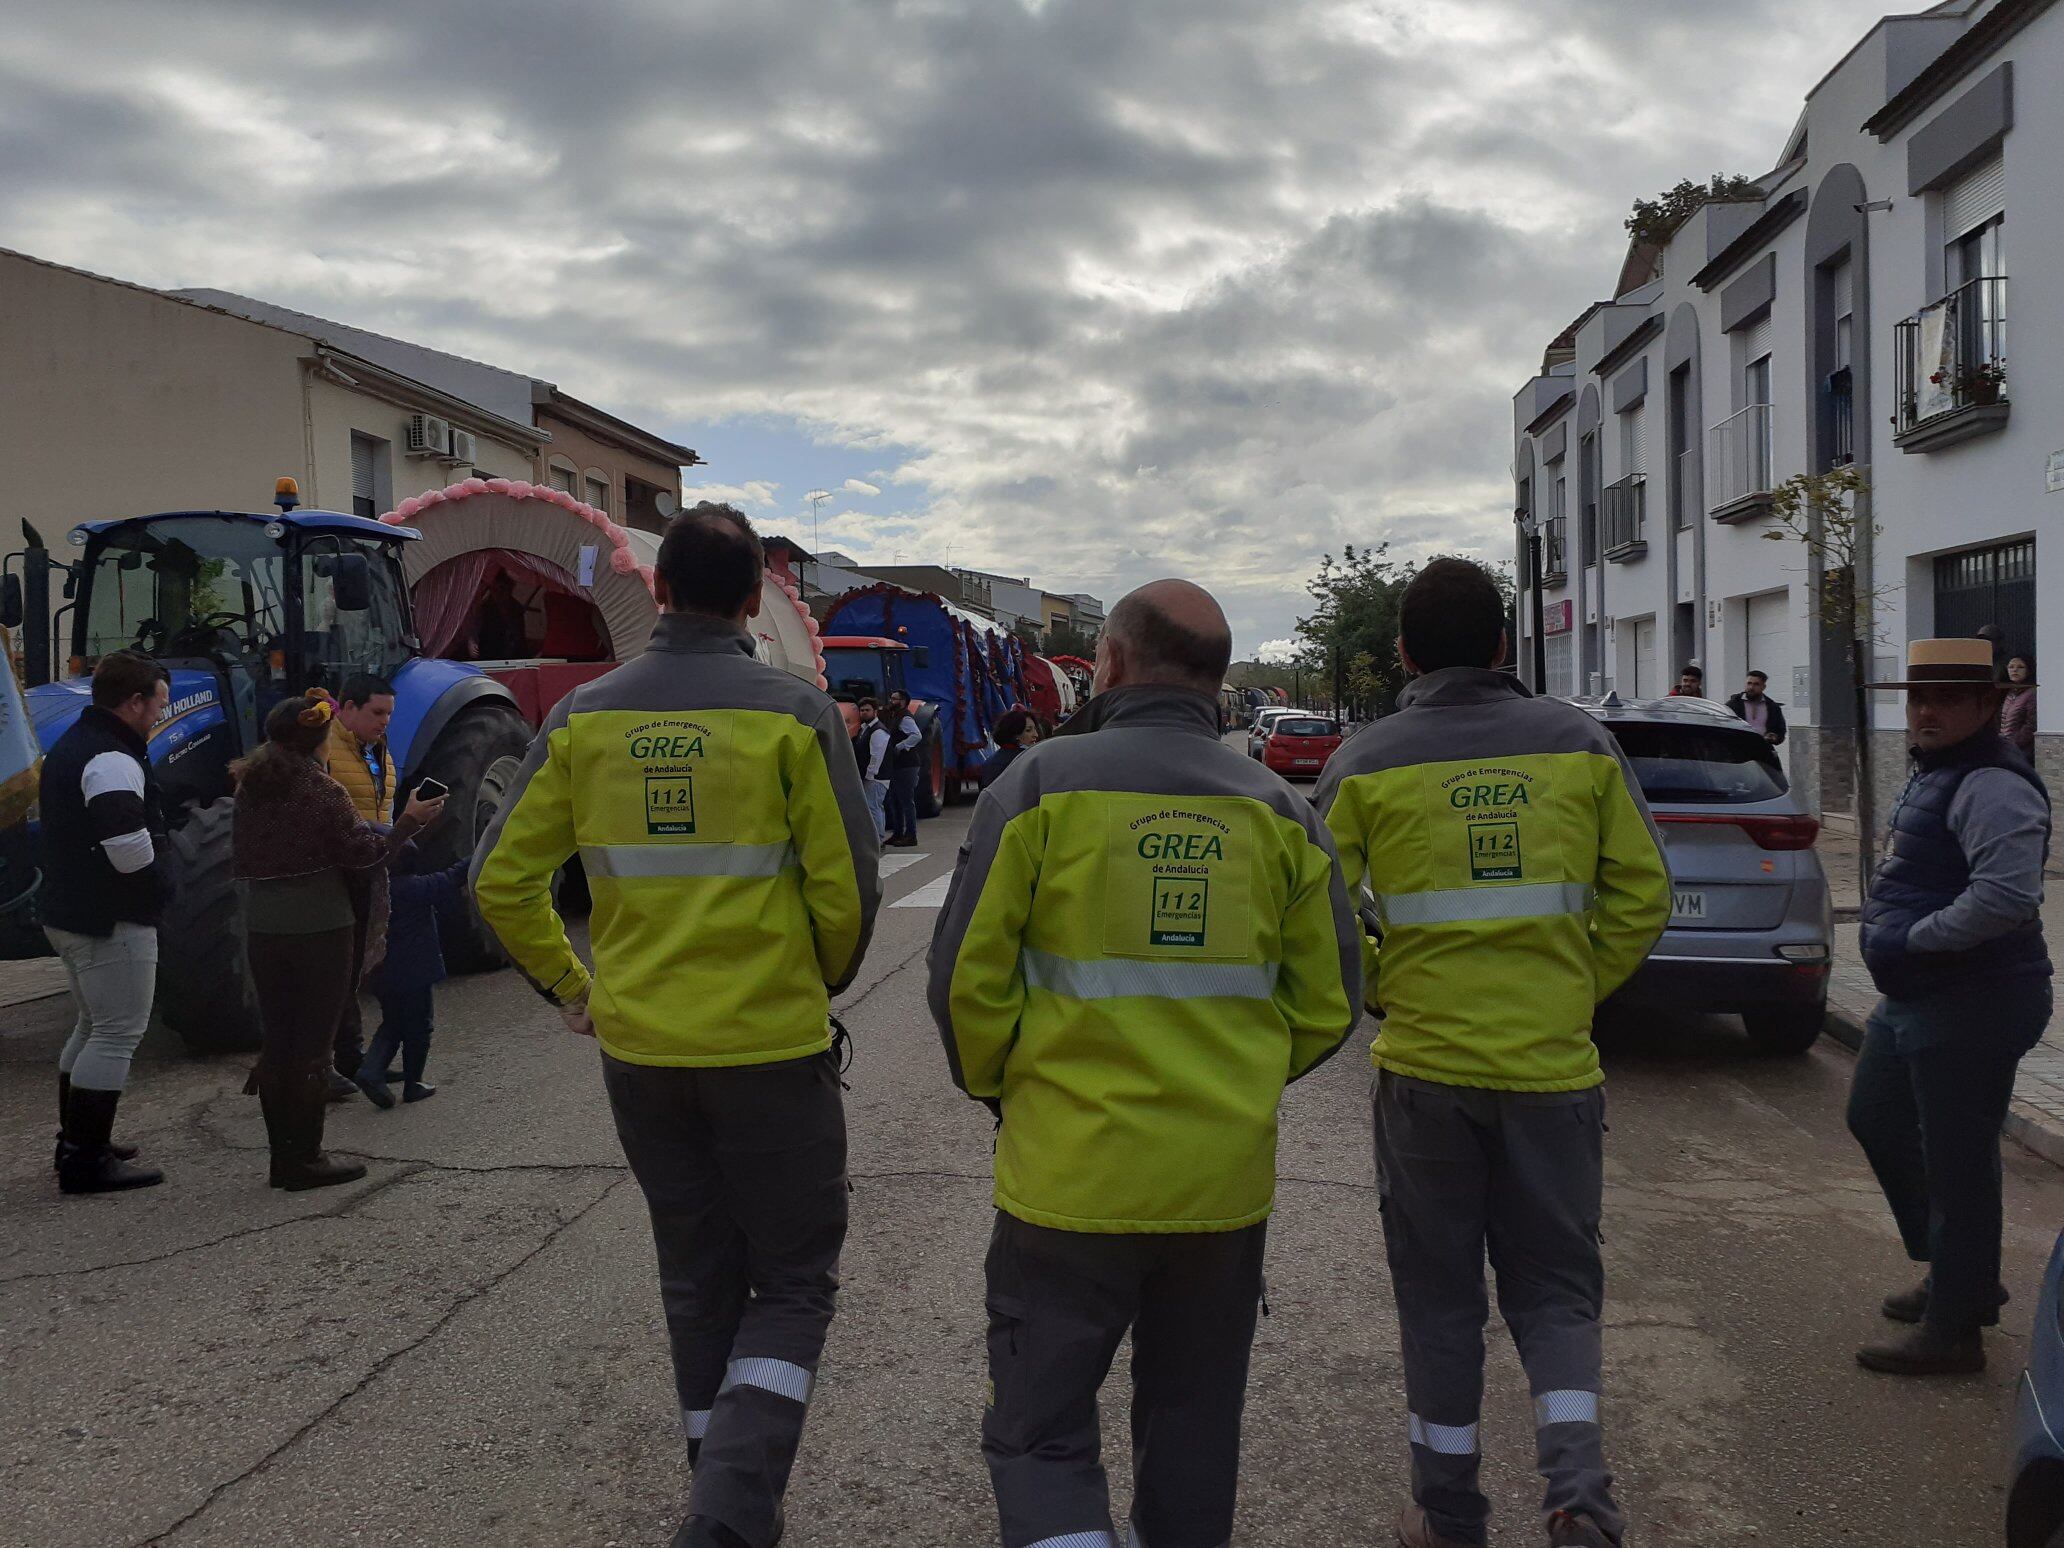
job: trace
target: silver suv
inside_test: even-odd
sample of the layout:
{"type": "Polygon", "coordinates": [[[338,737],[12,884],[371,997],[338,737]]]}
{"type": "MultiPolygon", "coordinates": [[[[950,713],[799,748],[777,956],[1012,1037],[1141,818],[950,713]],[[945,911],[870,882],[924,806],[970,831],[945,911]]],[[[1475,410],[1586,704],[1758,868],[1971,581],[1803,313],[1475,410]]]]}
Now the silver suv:
{"type": "Polygon", "coordinates": [[[1740,1014],[1751,1039],[1768,1052],[1802,1055],[1820,1035],[1828,992],[1832,919],[1828,882],[1813,848],[1821,826],[1794,798],[1773,746],[1724,707],[1702,699],[1623,700],[1610,695],[1570,700],[1607,725],[1633,767],[1663,838],[1673,884],[1673,918],[1649,958],[1613,1003],[1740,1014]]]}

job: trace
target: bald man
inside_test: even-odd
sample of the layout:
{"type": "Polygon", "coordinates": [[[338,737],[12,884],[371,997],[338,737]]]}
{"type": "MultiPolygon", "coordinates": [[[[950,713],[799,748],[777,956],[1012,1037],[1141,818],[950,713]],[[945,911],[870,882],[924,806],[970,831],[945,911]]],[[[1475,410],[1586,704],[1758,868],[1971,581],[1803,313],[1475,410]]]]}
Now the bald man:
{"type": "Polygon", "coordinates": [[[1352,1028],[1360,1005],[1360,943],[1330,837],[1305,798],[1218,738],[1216,696],[1230,658],[1230,631],[1214,599],[1188,582],[1157,581],[1112,609],[1099,648],[1094,695],[1059,737],[1027,750],[981,797],[931,949],[930,1000],[957,1086],[998,1115],[994,1230],[987,1263],[991,1397],[982,1432],[1006,1548],[1117,1548],[1099,1448],[1096,1398],[1120,1341],[1132,1331],[1134,1492],[1128,1541],[1160,1548],[1211,1548],[1231,1539],[1241,1418],[1275,1175],[1277,1111],[1284,1087],[1332,1055],[1352,1028]]]}

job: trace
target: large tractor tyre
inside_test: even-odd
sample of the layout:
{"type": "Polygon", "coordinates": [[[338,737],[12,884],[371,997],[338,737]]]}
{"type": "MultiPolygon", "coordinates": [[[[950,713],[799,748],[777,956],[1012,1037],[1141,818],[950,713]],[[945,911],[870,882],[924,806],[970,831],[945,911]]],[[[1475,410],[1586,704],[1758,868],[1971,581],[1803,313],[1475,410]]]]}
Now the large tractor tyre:
{"type": "Polygon", "coordinates": [[[922,747],[922,777],[915,795],[917,813],[922,818],[934,818],[940,815],[947,801],[947,785],[941,734],[935,728],[922,747]]]}
{"type": "Polygon", "coordinates": [[[155,1012],[180,1036],[188,1050],[196,1055],[242,1053],[259,1048],[262,1030],[255,989],[246,958],[246,925],[242,897],[234,878],[232,848],[233,798],[224,797],[197,807],[167,838],[171,898],[161,917],[155,1012]]]}
{"type": "MultiPolygon", "coordinates": [[[[488,704],[462,711],[440,734],[420,766],[418,778],[435,778],[449,789],[443,820],[420,840],[424,869],[440,869],[470,858],[497,815],[532,737],[529,726],[511,706],[488,704]]],[[[448,927],[442,941],[443,956],[451,972],[486,972],[506,965],[506,954],[469,899],[462,912],[448,927]]]]}

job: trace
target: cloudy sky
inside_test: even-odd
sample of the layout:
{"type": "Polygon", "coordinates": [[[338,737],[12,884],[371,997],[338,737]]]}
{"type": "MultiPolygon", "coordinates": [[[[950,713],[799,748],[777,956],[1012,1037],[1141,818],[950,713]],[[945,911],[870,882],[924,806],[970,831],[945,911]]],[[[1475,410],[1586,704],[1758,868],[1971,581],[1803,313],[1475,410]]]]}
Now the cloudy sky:
{"type": "Polygon", "coordinates": [[[806,491],[825,488],[820,542],[869,559],[969,563],[1107,597],[1161,572],[1198,577],[1226,600],[1244,651],[1288,632],[1321,553],[1388,538],[1399,552],[1509,552],[1509,401],[1550,336],[1612,283],[1628,202],[1687,176],[1768,170],[1809,88],[1884,9],[1870,0],[761,0],[418,0],[402,6],[347,0],[15,0],[0,38],[0,245],[151,285],[228,288],[531,372],[698,447],[708,479],[771,528],[811,540],[806,491]]]}

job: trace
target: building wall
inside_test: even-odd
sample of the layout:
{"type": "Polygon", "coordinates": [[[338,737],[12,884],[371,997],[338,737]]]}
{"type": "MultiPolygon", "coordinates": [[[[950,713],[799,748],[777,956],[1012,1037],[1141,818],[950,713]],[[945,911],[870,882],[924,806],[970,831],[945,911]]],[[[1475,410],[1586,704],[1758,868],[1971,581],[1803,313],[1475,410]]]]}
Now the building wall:
{"type": "MultiPolygon", "coordinates": [[[[1861,127],[1975,18],[1888,18],[1819,84],[1807,103],[1805,165],[1764,181],[1765,209],[1797,191],[1808,211],[1752,249],[1708,291],[1692,280],[1761,210],[1708,207],[1671,239],[1658,283],[1624,298],[1669,326],[1632,359],[1597,373],[1598,358],[1628,323],[1616,307],[1586,318],[1564,389],[1573,403],[1560,422],[1534,422],[1556,386],[1538,377],[1515,400],[1516,498],[1522,517],[1547,518],[1556,477],[1567,477],[1571,523],[1569,581],[1543,590],[1546,605],[1572,601],[1580,632],[1602,584],[1598,645],[1577,650],[1606,685],[1632,691],[1637,629],[1654,620],[1659,679],[1666,684],[1686,653],[1705,667],[1710,694],[1732,693],[1747,665],[1765,670],[1797,729],[1787,758],[1801,794],[1830,807],[1849,803],[1847,669],[1837,644],[1812,616],[1818,576],[1806,548],[1772,538],[1770,517],[1717,521],[1713,431],[1744,405],[1744,330],[1725,331],[1727,289],[1768,256],[1775,264],[1768,331],[1772,362],[1770,485],[1810,469],[1826,438],[1821,392],[1832,361],[1831,260],[1849,254],[1855,300],[1856,464],[1868,481],[1869,520],[1878,526],[1868,574],[1880,598],[1875,656],[1887,667],[1936,626],[1935,561],[1941,555],[2033,536],[2036,566],[2034,639],[2037,658],[2064,653],[2063,544],[2042,531],[2046,515],[2064,514],[2064,496],[2045,493],[2046,463],[2064,444],[2064,310],[2046,303],[2064,273],[2064,162],[2048,152],[2064,140],[2064,100],[2043,88],[2064,65],[2064,7],[2045,12],[1883,143],[1861,127]],[[1911,453],[1894,444],[1896,325],[1945,294],[1941,193],[1910,193],[1911,142],[2005,64],[2014,67],[2013,126],[2004,137],[2007,418],[2005,428],[1947,449],[1911,453]],[[1602,565],[1590,591],[1580,568],[1578,409],[1588,388],[1600,392],[1600,481],[1610,483],[1620,469],[1610,382],[1645,356],[1649,386],[1641,427],[1648,486],[1647,554],[1602,565]],[[1699,499],[1691,532],[1669,530],[1669,363],[1686,358],[1680,333],[1695,322],[1699,499]],[[1785,626],[1773,633],[1771,597],[1781,598],[1785,626]]],[[[1898,694],[1877,694],[1871,702],[1881,815],[1903,776],[1903,709],[1898,694]]],[[[2064,742],[2043,731],[2039,760],[2064,766],[2064,742]]],[[[1522,635],[1530,632],[1530,598],[1521,598],[1522,635]]]]}
{"type": "Polygon", "coordinates": [[[669,493],[678,507],[681,494],[680,468],[619,446],[554,413],[549,403],[536,406],[536,424],[552,437],[521,472],[508,475],[551,485],[556,482],[552,475],[554,465],[570,465],[581,474],[580,498],[586,499],[585,482],[589,476],[602,478],[610,488],[609,514],[618,521],[658,531],[665,522],[655,512],[632,509],[626,497],[626,477],[669,493]]]}
{"type": "Polygon", "coordinates": [[[470,465],[454,465],[441,459],[409,457],[406,450],[411,408],[342,385],[317,375],[307,384],[314,463],[301,488],[304,505],[350,512],[353,496],[352,443],[354,433],[373,441],[386,499],[375,501],[383,511],[409,496],[444,487],[479,470],[479,476],[529,480],[533,473],[529,447],[476,432],[476,457],[470,465]]]}
{"type": "MultiPolygon", "coordinates": [[[[312,346],[305,338],[179,302],[142,289],[0,252],[0,460],[8,468],[7,514],[32,521],[53,545],[77,521],[171,509],[264,508],[279,475],[311,480],[300,361],[312,346]]],[[[0,534],[0,549],[18,546],[20,530],[12,520],[0,534]]]]}

